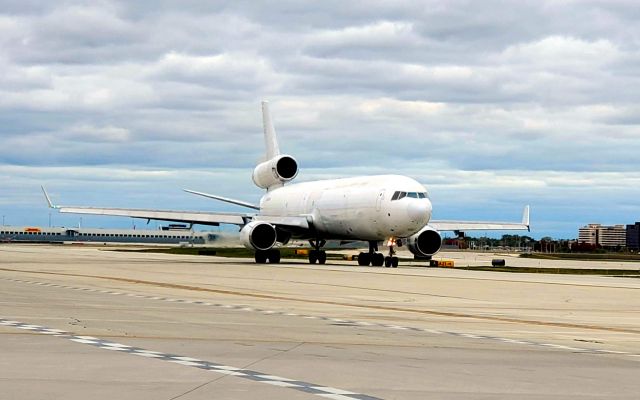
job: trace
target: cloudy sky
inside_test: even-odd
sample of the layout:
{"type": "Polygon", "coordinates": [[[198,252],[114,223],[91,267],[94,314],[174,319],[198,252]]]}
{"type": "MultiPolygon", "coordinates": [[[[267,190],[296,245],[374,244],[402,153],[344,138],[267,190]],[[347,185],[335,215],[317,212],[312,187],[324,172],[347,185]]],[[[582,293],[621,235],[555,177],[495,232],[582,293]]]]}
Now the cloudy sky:
{"type": "MultiPolygon", "coordinates": [[[[262,192],[251,183],[251,170],[263,153],[260,99],[269,99],[282,150],[295,156],[302,167],[298,180],[393,172],[411,176],[428,186],[438,219],[519,220],[523,205],[532,204],[533,236],[575,237],[579,226],[589,222],[630,223],[640,219],[640,8],[635,1],[325,1],[321,2],[187,1],[0,1],[0,211],[8,224],[47,225],[49,216],[38,185],[47,185],[55,201],[63,204],[233,211],[233,207],[180,192],[184,187],[257,202],[262,192]]],[[[84,226],[132,226],[129,219],[83,217],[84,226]]],[[[79,217],[53,214],[54,225],[76,225],[79,217]]]]}

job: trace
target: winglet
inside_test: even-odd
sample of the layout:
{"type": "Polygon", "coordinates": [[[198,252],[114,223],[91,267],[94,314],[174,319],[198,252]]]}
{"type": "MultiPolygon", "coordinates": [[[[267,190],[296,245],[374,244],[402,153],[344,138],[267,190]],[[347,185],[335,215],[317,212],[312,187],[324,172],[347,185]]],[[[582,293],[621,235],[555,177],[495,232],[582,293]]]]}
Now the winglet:
{"type": "Polygon", "coordinates": [[[262,106],[263,126],[265,139],[266,151],[266,160],[271,160],[276,156],[280,154],[276,133],[274,128],[269,109],[269,103],[266,101],[262,101],[262,106]]]}
{"type": "Polygon", "coordinates": [[[48,207],[51,208],[55,209],[59,207],[57,206],[55,206],[52,202],[44,186],[41,186],[41,188],[43,192],[45,197],[48,204],[48,207]]]}
{"type": "Polygon", "coordinates": [[[522,220],[522,224],[526,226],[529,231],[530,231],[530,206],[528,205],[526,205],[523,212],[522,220]]]}

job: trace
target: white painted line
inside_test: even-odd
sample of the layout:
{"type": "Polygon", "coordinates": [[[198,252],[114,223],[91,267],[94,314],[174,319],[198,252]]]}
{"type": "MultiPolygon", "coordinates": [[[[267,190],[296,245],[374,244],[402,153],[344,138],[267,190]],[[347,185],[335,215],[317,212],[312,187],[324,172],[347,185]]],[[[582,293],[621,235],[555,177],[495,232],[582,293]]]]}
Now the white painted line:
{"type": "MultiPolygon", "coordinates": [[[[172,298],[168,299],[157,296],[152,297],[138,294],[117,292],[113,291],[83,288],[59,285],[50,283],[23,280],[8,278],[1,278],[9,281],[44,286],[103,293],[114,295],[125,295],[129,297],[134,297],[172,302],[176,302],[190,304],[199,304],[237,310],[257,312],[267,315],[280,315],[330,321],[340,323],[347,323],[362,326],[382,327],[387,329],[420,331],[433,334],[440,335],[444,334],[475,339],[500,341],[506,343],[533,346],[553,348],[569,351],[580,352],[591,354],[613,354],[640,357],[640,355],[627,352],[599,349],[595,349],[579,348],[549,343],[543,343],[488,336],[477,335],[469,333],[440,331],[434,329],[409,327],[389,324],[377,323],[372,323],[364,321],[351,321],[337,318],[333,318],[321,316],[315,316],[271,310],[263,310],[241,305],[215,304],[200,301],[176,299],[172,298]]],[[[42,330],[40,333],[52,335],[65,333],[64,331],[52,330],[42,330]]],[[[18,321],[0,321],[0,325],[7,326],[21,325],[18,321]]],[[[38,330],[40,327],[33,325],[16,326],[21,329],[30,330],[38,330]]]]}
{"type": "Polygon", "coordinates": [[[238,371],[243,369],[241,368],[233,367],[229,366],[225,366],[221,365],[222,366],[217,366],[214,368],[218,369],[232,371],[238,371]]]}
{"type": "Polygon", "coordinates": [[[279,376],[271,375],[254,375],[257,377],[264,379],[270,380],[287,381],[295,381],[292,379],[284,378],[279,376]]]}
{"type": "Polygon", "coordinates": [[[109,346],[100,346],[101,349],[103,349],[117,351],[121,351],[125,352],[129,350],[126,348],[117,347],[109,346]]]}
{"type": "Polygon", "coordinates": [[[261,381],[264,383],[271,385],[283,387],[300,387],[300,385],[294,384],[288,382],[278,381],[261,381]]]}
{"type": "Polygon", "coordinates": [[[107,342],[103,343],[104,346],[115,347],[127,348],[131,348],[131,346],[126,345],[118,343],[112,342],[107,342]]]}
{"type": "Polygon", "coordinates": [[[190,361],[174,360],[169,360],[169,362],[175,363],[187,366],[197,366],[201,367],[205,365],[201,363],[192,362],[190,361]]]}
{"type": "Polygon", "coordinates": [[[164,356],[159,354],[155,354],[143,352],[131,352],[130,354],[146,357],[153,358],[163,358],[164,356]]]}
{"type": "Polygon", "coordinates": [[[96,342],[91,340],[81,339],[77,339],[73,338],[69,340],[79,343],[88,344],[95,344],[96,342]]]}
{"type": "Polygon", "coordinates": [[[178,357],[172,357],[172,359],[184,361],[199,362],[204,362],[204,361],[199,359],[188,357],[176,356],[178,357]]]}
{"type": "Polygon", "coordinates": [[[334,400],[352,400],[354,397],[347,396],[339,394],[318,394],[318,396],[331,399],[334,400]]]}
{"type": "MultiPolygon", "coordinates": [[[[243,377],[241,376],[246,376],[247,374],[240,372],[233,371],[223,370],[216,368],[210,368],[210,370],[214,371],[221,374],[232,376],[238,376],[243,377]]],[[[268,381],[264,381],[265,383],[269,383],[268,381]]]]}
{"type": "Polygon", "coordinates": [[[320,390],[334,394],[340,394],[344,395],[347,394],[352,395],[356,394],[356,393],[335,388],[331,387],[312,387],[312,389],[320,390]]]}

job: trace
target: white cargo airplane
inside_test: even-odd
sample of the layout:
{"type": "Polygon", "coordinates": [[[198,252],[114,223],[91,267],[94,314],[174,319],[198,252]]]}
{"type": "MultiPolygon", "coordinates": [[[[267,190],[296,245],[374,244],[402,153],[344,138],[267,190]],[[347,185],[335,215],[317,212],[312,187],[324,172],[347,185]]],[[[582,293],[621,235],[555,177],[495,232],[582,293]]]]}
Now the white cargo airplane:
{"type": "Polygon", "coordinates": [[[432,206],[425,187],[413,179],[398,175],[363,176],[343,179],[324,180],[285,185],[298,175],[298,162],[291,156],[280,153],[267,102],[262,102],[263,123],[267,158],[253,170],[253,181],[259,187],[267,190],[258,205],[224,197],[185,189],[187,192],[257,210],[255,213],[220,213],[134,209],[54,206],[43,188],[49,206],[65,213],[119,216],[207,225],[232,224],[240,226],[240,238],[243,245],[254,250],[256,263],[279,263],[280,257],[279,246],[288,243],[291,238],[308,240],[313,249],[309,251],[309,263],[325,264],[326,254],[322,248],[328,240],[365,241],[369,242],[369,251],[358,254],[358,265],[397,267],[399,259],[394,256],[394,247],[406,244],[409,250],[418,257],[429,258],[440,250],[442,240],[439,231],[500,230],[529,230],[529,207],[525,206],[521,223],[445,221],[431,220],[432,206]],[[389,256],[378,253],[378,245],[385,241],[389,247],[389,256]]]}

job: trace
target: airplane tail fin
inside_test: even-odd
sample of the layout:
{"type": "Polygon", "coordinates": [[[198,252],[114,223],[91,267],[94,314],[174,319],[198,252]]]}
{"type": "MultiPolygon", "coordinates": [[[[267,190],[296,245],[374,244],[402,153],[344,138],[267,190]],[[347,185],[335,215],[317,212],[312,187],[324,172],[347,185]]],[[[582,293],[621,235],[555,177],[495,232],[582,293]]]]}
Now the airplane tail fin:
{"type": "Polygon", "coordinates": [[[279,155],[280,153],[276,134],[271,117],[269,107],[269,103],[266,101],[262,101],[262,108],[263,124],[265,141],[266,149],[266,160],[270,160],[279,155]]]}

